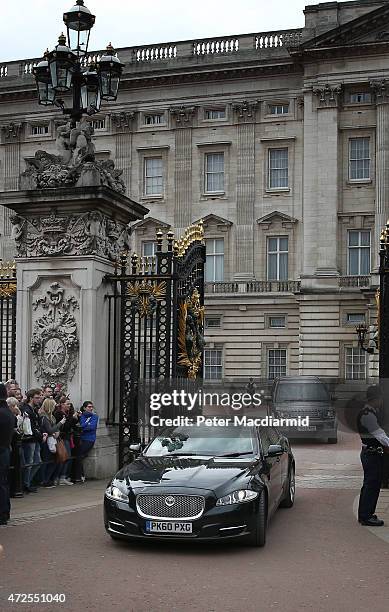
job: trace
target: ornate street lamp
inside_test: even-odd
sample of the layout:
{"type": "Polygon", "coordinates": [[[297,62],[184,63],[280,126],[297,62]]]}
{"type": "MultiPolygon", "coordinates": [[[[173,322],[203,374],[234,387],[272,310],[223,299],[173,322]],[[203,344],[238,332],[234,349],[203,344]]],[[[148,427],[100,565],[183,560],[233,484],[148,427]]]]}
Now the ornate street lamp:
{"type": "Polygon", "coordinates": [[[101,57],[98,68],[98,73],[100,77],[101,89],[101,96],[103,100],[110,101],[115,101],[117,97],[120,79],[122,73],[123,65],[114,54],[114,50],[110,42],[106,49],[106,54],[101,57]]]}
{"type": "MultiPolygon", "coordinates": [[[[33,73],[35,77],[38,91],[38,100],[40,105],[48,106],[54,104],[55,96],[55,92],[52,86],[51,77],[49,66],[47,59],[45,59],[40,62],[33,69],[33,73]]],[[[45,57],[48,52],[47,50],[45,57]]]]}
{"type": "Polygon", "coordinates": [[[95,22],[95,17],[84,4],[84,0],[77,0],[76,4],[68,11],[64,13],[63,17],[67,30],[67,41],[64,33],[59,37],[58,44],[52,51],[46,53],[44,59],[35,67],[33,72],[35,77],[38,93],[39,104],[46,105],[54,104],[61,107],[64,113],[70,116],[71,126],[75,128],[84,113],[91,115],[100,110],[101,100],[116,101],[120,80],[124,66],[117,57],[111,44],[108,45],[107,50],[95,67],[91,65],[86,70],[87,62],[86,55],[89,43],[90,32],[95,22]],[[65,108],[65,103],[62,97],[71,91],[73,95],[72,108],[65,108]]]}
{"type": "Polygon", "coordinates": [[[86,55],[88,49],[90,34],[90,32],[95,22],[95,16],[91,14],[90,10],[84,6],[84,0],[77,0],[75,5],[68,11],[64,13],[63,20],[67,28],[68,47],[79,57],[86,55]]]}
{"type": "Polygon", "coordinates": [[[369,329],[366,324],[361,324],[356,327],[356,332],[358,336],[358,343],[360,348],[367,353],[372,354],[378,349],[378,332],[376,326],[369,326],[369,329]]]}

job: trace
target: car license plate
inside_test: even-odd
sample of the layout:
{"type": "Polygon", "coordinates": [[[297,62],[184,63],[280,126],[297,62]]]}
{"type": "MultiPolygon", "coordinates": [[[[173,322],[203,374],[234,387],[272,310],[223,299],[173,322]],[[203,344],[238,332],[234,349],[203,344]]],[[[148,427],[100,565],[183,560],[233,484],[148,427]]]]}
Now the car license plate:
{"type": "Polygon", "coordinates": [[[297,430],[302,432],[305,431],[316,431],[316,426],[300,426],[302,427],[297,427],[297,430]]]}
{"type": "Polygon", "coordinates": [[[183,535],[192,533],[192,523],[177,522],[157,521],[146,521],[146,532],[152,533],[165,534],[183,534],[183,535]]]}

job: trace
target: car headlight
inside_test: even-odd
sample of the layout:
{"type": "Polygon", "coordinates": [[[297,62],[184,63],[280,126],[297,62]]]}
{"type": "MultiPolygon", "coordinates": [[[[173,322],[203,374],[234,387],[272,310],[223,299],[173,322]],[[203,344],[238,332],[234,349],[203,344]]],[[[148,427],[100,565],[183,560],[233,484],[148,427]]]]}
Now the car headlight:
{"type": "Polygon", "coordinates": [[[245,490],[241,490],[235,491],[218,499],[215,506],[221,506],[234,504],[248,502],[258,497],[258,492],[244,489],[245,490]]]}
{"type": "Polygon", "coordinates": [[[129,502],[129,499],[126,487],[122,483],[118,481],[113,481],[106,490],[105,494],[107,498],[117,501],[125,502],[129,502]]]}

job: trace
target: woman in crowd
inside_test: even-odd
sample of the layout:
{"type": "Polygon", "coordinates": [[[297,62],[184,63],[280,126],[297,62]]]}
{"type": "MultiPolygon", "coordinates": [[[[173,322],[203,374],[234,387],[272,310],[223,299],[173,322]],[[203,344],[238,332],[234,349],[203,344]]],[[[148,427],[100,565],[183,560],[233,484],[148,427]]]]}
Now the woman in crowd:
{"type": "Polygon", "coordinates": [[[73,433],[74,427],[78,417],[75,413],[74,408],[70,401],[66,396],[62,396],[59,403],[58,403],[54,412],[54,417],[57,424],[65,417],[65,422],[62,427],[59,436],[62,441],[63,441],[69,457],[69,460],[62,464],[59,474],[59,485],[74,485],[70,478],[70,475],[72,459],[70,459],[72,453],[71,452],[73,433]]]}
{"type": "Polygon", "coordinates": [[[90,401],[85,401],[82,406],[79,415],[79,425],[81,429],[80,442],[77,451],[76,459],[75,463],[74,482],[85,482],[85,477],[83,467],[83,461],[95,444],[96,438],[96,434],[99,418],[94,412],[94,404],[90,401]]]}
{"type": "Polygon", "coordinates": [[[58,477],[59,472],[62,468],[62,464],[55,464],[55,447],[54,440],[56,441],[60,432],[66,421],[66,416],[63,416],[61,420],[57,423],[53,414],[56,405],[54,399],[45,399],[42,404],[38,412],[41,421],[41,429],[43,436],[43,441],[41,450],[43,463],[42,486],[46,488],[51,488],[55,486],[54,480],[58,477]]]}

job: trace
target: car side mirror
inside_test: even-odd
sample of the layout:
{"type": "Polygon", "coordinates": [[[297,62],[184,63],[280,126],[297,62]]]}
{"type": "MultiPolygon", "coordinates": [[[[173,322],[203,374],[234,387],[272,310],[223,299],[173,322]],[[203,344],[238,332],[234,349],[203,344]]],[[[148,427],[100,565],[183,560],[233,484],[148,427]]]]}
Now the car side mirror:
{"type": "Polygon", "coordinates": [[[266,457],[274,457],[282,455],[284,451],[281,445],[277,444],[273,444],[269,446],[268,451],[266,455],[266,457]]]}
{"type": "Polygon", "coordinates": [[[135,444],[130,444],[128,449],[136,453],[137,452],[139,453],[141,450],[141,444],[139,443],[135,444]]]}
{"type": "Polygon", "coordinates": [[[265,395],[264,398],[264,400],[269,401],[273,400],[272,399],[272,396],[270,395],[265,395]]]}

